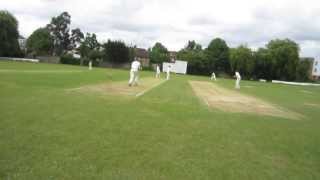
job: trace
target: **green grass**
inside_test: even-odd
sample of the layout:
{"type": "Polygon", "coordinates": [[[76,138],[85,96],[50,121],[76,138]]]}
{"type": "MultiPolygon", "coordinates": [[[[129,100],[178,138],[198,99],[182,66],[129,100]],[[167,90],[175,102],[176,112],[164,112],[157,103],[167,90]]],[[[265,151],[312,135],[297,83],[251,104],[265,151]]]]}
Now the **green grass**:
{"type": "MultiPolygon", "coordinates": [[[[297,180],[320,179],[320,88],[292,86],[248,81],[242,81],[241,93],[252,95],[284,107],[304,115],[304,119],[296,120],[242,113],[228,113],[206,107],[193,93],[187,80],[208,80],[210,77],[185,76],[179,75],[173,76],[171,80],[153,89],[139,98],[123,98],[116,96],[75,92],[70,94],[66,89],[97,83],[127,80],[129,71],[96,68],[92,71],[87,71],[87,68],[76,66],[7,62],[1,61],[0,69],[53,71],[63,71],[58,73],[0,72],[0,179],[134,179],[176,179],[242,179],[246,180],[273,179],[284,179],[297,180]],[[307,106],[303,103],[319,104],[319,106],[307,106]],[[72,70],[79,71],[71,73],[63,72],[72,70]]],[[[234,80],[219,79],[218,84],[227,88],[233,88],[234,80]]],[[[142,72],[142,78],[155,75],[150,72],[142,72]]]]}

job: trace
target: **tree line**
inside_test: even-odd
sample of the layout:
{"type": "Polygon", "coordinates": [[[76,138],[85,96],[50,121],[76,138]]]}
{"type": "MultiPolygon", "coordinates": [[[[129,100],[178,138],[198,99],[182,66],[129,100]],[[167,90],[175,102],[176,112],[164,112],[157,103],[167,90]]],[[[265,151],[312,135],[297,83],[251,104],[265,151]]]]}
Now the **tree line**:
{"type": "Polygon", "coordinates": [[[235,71],[239,71],[245,79],[263,79],[270,80],[275,79],[293,81],[305,81],[309,80],[309,73],[311,65],[311,61],[300,61],[299,54],[299,45],[295,42],[289,39],[275,39],[268,42],[266,46],[255,51],[245,45],[241,45],[235,48],[229,48],[225,41],[219,37],[210,42],[207,48],[203,49],[200,44],[198,44],[194,41],[188,41],[187,45],[178,52],[177,58],[188,61],[188,73],[193,74],[197,74],[208,75],[214,71],[219,74],[229,75],[233,75],[235,71]]]}
{"type": "MultiPolygon", "coordinates": [[[[255,51],[244,44],[234,48],[230,48],[224,40],[220,38],[215,38],[209,43],[208,47],[204,48],[193,40],[187,42],[186,46],[177,52],[177,59],[188,61],[188,67],[187,71],[189,74],[204,75],[210,75],[213,71],[221,76],[228,76],[233,75],[235,71],[239,71],[245,79],[272,79],[306,81],[309,77],[309,69],[311,65],[309,61],[299,61],[299,45],[295,42],[289,39],[276,39],[269,42],[263,47],[255,51]]],[[[97,37],[95,33],[84,33],[78,28],[70,30],[71,18],[68,12],[64,12],[59,15],[51,19],[50,23],[43,27],[38,28],[31,34],[27,40],[27,54],[33,56],[53,55],[57,56],[61,56],[61,63],[84,65],[91,61],[96,65],[101,61],[106,61],[116,63],[123,63],[132,61],[135,55],[135,46],[129,46],[121,41],[115,41],[109,40],[102,44],[98,42],[97,37]],[[77,54],[82,55],[80,59],[73,58],[72,54],[77,54]]],[[[0,11],[0,56],[23,56],[17,40],[19,36],[17,19],[8,11],[0,11]]],[[[150,63],[159,64],[170,61],[170,57],[168,49],[158,41],[154,46],[148,49],[150,63]]]]}
{"type": "Polygon", "coordinates": [[[19,34],[18,29],[18,21],[9,11],[0,11],[0,56],[17,57],[26,56],[30,56],[34,57],[39,56],[61,56],[61,63],[72,64],[81,64],[79,65],[87,64],[89,61],[93,61],[93,64],[98,64],[100,60],[121,63],[130,61],[133,59],[132,50],[133,47],[128,46],[123,42],[119,40],[114,41],[110,40],[102,44],[98,42],[97,37],[95,33],[87,33],[85,34],[78,28],[70,30],[71,21],[71,17],[68,12],[64,12],[57,16],[52,18],[49,24],[44,27],[41,27],[35,30],[28,38],[26,42],[26,54],[23,55],[23,51],[20,49],[18,41],[19,34]],[[72,54],[79,54],[82,58],[74,58],[72,54]]]}
{"type": "Polygon", "coordinates": [[[88,64],[89,61],[93,61],[93,65],[98,65],[100,60],[112,62],[118,62],[118,63],[130,61],[131,57],[131,47],[127,46],[124,42],[116,40],[114,41],[109,40],[105,43],[99,43],[97,39],[97,35],[94,33],[88,33],[84,34],[79,28],[72,29],[70,32],[71,17],[67,12],[63,12],[58,16],[52,18],[50,23],[44,28],[40,28],[30,35],[27,41],[27,47],[28,51],[37,55],[48,54],[56,55],[61,56],[62,63],[75,64],[88,64]],[[72,54],[78,54],[82,57],[78,60],[72,57],[72,54]]]}
{"type": "MultiPolygon", "coordinates": [[[[312,66],[311,62],[307,60],[301,61],[299,55],[300,48],[297,43],[289,39],[277,39],[269,41],[266,46],[255,51],[244,44],[234,48],[230,48],[224,40],[220,38],[214,38],[209,44],[207,48],[203,48],[200,44],[195,42],[194,40],[188,41],[184,48],[177,52],[177,59],[184,60],[188,62],[187,72],[190,74],[199,75],[209,75],[213,72],[221,76],[233,76],[236,71],[240,72],[244,79],[263,79],[270,80],[275,79],[293,81],[308,81],[309,79],[310,67],[312,66]]],[[[153,63],[160,64],[164,62],[170,61],[169,52],[165,46],[158,42],[149,50],[150,61],[153,63]]]]}
{"type": "Polygon", "coordinates": [[[6,11],[0,11],[0,56],[10,56],[8,57],[14,56],[18,57],[22,56],[22,53],[19,46],[18,40],[19,36],[18,27],[18,22],[17,20],[10,12],[6,11]]]}

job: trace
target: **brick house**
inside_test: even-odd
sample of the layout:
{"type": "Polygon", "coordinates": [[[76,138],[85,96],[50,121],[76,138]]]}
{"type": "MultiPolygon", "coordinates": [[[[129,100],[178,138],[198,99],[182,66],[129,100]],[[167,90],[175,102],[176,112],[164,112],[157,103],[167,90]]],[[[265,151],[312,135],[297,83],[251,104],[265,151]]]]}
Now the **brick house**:
{"type": "Polygon", "coordinates": [[[313,62],[312,75],[312,79],[315,80],[320,80],[320,60],[316,60],[313,62]]]}
{"type": "Polygon", "coordinates": [[[19,46],[22,51],[26,52],[26,45],[27,39],[24,37],[20,35],[19,34],[18,40],[19,46]]]}
{"type": "Polygon", "coordinates": [[[141,63],[143,67],[148,67],[150,64],[149,54],[147,50],[142,48],[135,48],[135,58],[137,58],[141,63]]]}
{"type": "Polygon", "coordinates": [[[171,62],[175,62],[176,59],[177,61],[177,52],[175,51],[169,51],[169,55],[170,59],[171,62]]]}
{"type": "Polygon", "coordinates": [[[310,79],[315,80],[319,80],[320,78],[320,60],[316,60],[315,58],[311,57],[302,57],[301,56],[300,61],[309,61],[310,63],[310,67],[308,71],[308,72],[310,79]]]}

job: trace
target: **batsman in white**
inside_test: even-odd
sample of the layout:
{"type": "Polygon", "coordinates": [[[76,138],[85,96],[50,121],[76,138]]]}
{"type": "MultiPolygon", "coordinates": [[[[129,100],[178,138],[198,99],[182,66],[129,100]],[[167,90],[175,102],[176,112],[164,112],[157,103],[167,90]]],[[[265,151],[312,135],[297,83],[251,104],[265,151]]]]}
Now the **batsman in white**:
{"type": "Polygon", "coordinates": [[[156,78],[160,78],[160,73],[161,73],[159,65],[157,65],[156,68],[156,78]]]}
{"type": "Polygon", "coordinates": [[[212,72],[211,79],[212,80],[216,81],[216,76],[214,72],[212,72]]]}
{"type": "Polygon", "coordinates": [[[169,65],[167,66],[166,75],[167,75],[166,78],[168,81],[170,78],[171,65],[169,65]]]}
{"type": "Polygon", "coordinates": [[[240,83],[241,77],[239,72],[237,70],[235,73],[236,80],[235,87],[236,89],[240,89],[240,83]]]}
{"type": "Polygon", "coordinates": [[[135,58],[136,59],[132,62],[131,67],[130,73],[129,86],[136,85],[138,85],[139,71],[140,68],[141,70],[141,63],[135,58]]]}

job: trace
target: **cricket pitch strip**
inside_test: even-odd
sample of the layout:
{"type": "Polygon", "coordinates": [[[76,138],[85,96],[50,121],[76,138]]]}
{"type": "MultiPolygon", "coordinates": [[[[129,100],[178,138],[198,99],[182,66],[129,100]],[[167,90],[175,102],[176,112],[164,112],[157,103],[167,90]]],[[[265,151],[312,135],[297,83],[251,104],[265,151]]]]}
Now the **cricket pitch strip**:
{"type": "Polygon", "coordinates": [[[195,94],[202,100],[210,107],[229,112],[238,112],[253,113],[263,115],[274,116],[292,119],[300,119],[301,115],[297,113],[290,111],[276,105],[267,102],[258,98],[246,95],[240,93],[235,90],[229,90],[218,86],[210,82],[198,81],[189,81],[189,85],[190,84],[195,94]]]}
{"type": "Polygon", "coordinates": [[[111,95],[119,95],[137,97],[141,96],[147,92],[158,86],[164,82],[166,81],[162,79],[150,78],[144,78],[139,81],[139,82],[137,86],[129,86],[127,81],[108,82],[94,85],[88,85],[77,88],[71,89],[69,89],[69,91],[90,92],[98,93],[102,94],[111,95]]]}

